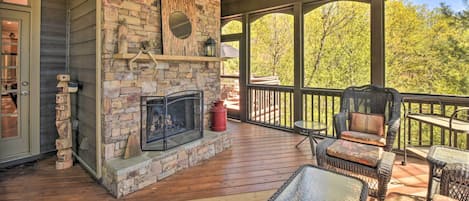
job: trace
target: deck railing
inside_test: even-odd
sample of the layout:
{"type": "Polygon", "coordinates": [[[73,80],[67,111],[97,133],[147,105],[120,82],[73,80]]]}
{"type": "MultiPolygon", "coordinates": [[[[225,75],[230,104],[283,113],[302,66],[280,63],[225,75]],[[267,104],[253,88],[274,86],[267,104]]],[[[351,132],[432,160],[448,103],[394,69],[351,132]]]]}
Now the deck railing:
{"type": "Polygon", "coordinates": [[[293,113],[294,109],[293,100],[293,87],[270,86],[268,85],[248,85],[247,90],[248,98],[247,96],[248,108],[248,121],[252,123],[259,124],[266,126],[284,129],[289,130],[293,129],[293,113]]]}
{"type": "MultiPolygon", "coordinates": [[[[453,111],[461,107],[469,107],[469,98],[452,96],[436,95],[408,94],[403,94],[403,101],[401,127],[395,144],[395,148],[401,150],[404,148],[404,129],[406,129],[407,134],[407,141],[414,145],[420,146],[443,145],[449,145],[450,132],[446,129],[436,126],[408,119],[404,128],[404,112],[409,111],[415,113],[430,113],[450,116],[453,111]]],[[[266,126],[289,130],[293,130],[294,95],[293,91],[293,87],[257,85],[248,85],[248,121],[254,123],[266,126]]],[[[328,128],[325,134],[332,137],[336,135],[333,125],[333,116],[340,111],[340,97],[343,90],[321,89],[311,89],[307,88],[301,90],[301,94],[303,104],[302,115],[303,120],[309,120],[321,122],[327,125],[328,128]]],[[[453,137],[453,145],[465,149],[469,149],[469,139],[468,134],[461,133],[453,137]]],[[[464,118],[469,120],[469,114],[466,113],[464,118]]]]}
{"type": "Polygon", "coordinates": [[[325,132],[326,136],[333,137],[335,136],[335,130],[333,124],[333,116],[340,111],[340,98],[343,90],[314,89],[302,89],[303,107],[303,111],[302,115],[304,120],[320,122],[326,124],[328,128],[325,132]]]}
{"type": "MultiPolygon", "coordinates": [[[[410,113],[418,113],[437,114],[449,117],[457,109],[461,107],[469,107],[469,98],[449,96],[437,95],[406,94],[403,94],[403,111],[410,113]]],[[[407,135],[407,142],[413,145],[417,146],[450,145],[450,131],[447,129],[423,122],[407,119],[406,122],[402,121],[400,133],[397,142],[397,148],[402,149],[404,141],[403,132],[404,134],[404,128],[407,135]]],[[[459,133],[453,136],[453,141],[452,145],[464,149],[469,149],[469,139],[468,134],[459,133]]],[[[462,113],[459,119],[468,120],[469,113],[462,113]]]]}

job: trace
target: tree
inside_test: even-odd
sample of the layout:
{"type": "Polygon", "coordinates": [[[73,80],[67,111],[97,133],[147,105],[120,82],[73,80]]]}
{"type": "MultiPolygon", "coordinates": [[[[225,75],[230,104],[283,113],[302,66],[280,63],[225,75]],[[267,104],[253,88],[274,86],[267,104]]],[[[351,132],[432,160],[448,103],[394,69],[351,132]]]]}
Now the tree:
{"type": "Polygon", "coordinates": [[[288,14],[278,13],[272,13],[261,17],[253,22],[251,25],[251,76],[278,76],[282,85],[293,85],[293,16],[288,14]]]}
{"type": "Polygon", "coordinates": [[[311,11],[305,15],[305,63],[304,61],[305,86],[311,87],[330,88],[344,88],[351,85],[359,85],[369,83],[370,67],[370,57],[369,4],[356,2],[332,2],[319,7],[311,11]]]}

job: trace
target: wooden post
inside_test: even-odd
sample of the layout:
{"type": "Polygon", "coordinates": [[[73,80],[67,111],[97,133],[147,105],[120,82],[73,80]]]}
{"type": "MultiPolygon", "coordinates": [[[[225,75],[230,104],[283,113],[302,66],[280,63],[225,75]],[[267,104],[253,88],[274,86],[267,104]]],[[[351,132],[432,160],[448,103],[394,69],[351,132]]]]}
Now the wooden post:
{"type": "Polygon", "coordinates": [[[70,118],[71,116],[71,110],[70,91],[68,86],[70,79],[70,75],[64,74],[60,74],[56,76],[58,81],[57,87],[58,91],[56,95],[56,126],[59,136],[56,142],[57,155],[56,168],[58,170],[70,168],[73,164],[72,155],[72,131],[70,118]]]}

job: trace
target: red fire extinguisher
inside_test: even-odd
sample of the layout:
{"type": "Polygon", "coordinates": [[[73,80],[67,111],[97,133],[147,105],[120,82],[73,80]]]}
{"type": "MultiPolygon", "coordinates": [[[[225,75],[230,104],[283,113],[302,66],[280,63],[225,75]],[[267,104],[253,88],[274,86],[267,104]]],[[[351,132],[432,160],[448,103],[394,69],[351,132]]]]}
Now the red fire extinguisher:
{"type": "Polygon", "coordinates": [[[211,129],[214,131],[224,131],[226,130],[227,116],[227,110],[224,106],[224,101],[220,100],[218,101],[216,101],[211,109],[212,117],[212,125],[211,129]]]}

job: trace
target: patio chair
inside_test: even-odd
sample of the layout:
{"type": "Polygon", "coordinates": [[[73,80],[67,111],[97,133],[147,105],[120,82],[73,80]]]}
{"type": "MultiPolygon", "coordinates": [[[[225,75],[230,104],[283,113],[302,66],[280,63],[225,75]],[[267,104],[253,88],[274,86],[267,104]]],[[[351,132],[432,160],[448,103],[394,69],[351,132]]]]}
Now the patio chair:
{"type": "Polygon", "coordinates": [[[446,196],[453,199],[461,201],[469,201],[469,164],[455,163],[451,163],[453,164],[448,164],[443,168],[441,177],[440,186],[440,190],[439,195],[437,194],[433,195],[433,200],[436,201],[440,199],[441,195],[446,196]]]}
{"type": "Polygon", "coordinates": [[[370,195],[384,201],[387,190],[387,186],[391,177],[395,154],[390,152],[400,125],[400,110],[401,96],[395,89],[389,88],[384,88],[372,85],[366,85],[359,87],[350,87],[345,90],[341,98],[341,105],[340,112],[334,116],[334,123],[337,139],[326,139],[319,143],[317,147],[317,161],[319,166],[333,169],[340,172],[358,177],[368,183],[370,191],[370,195]]]}

